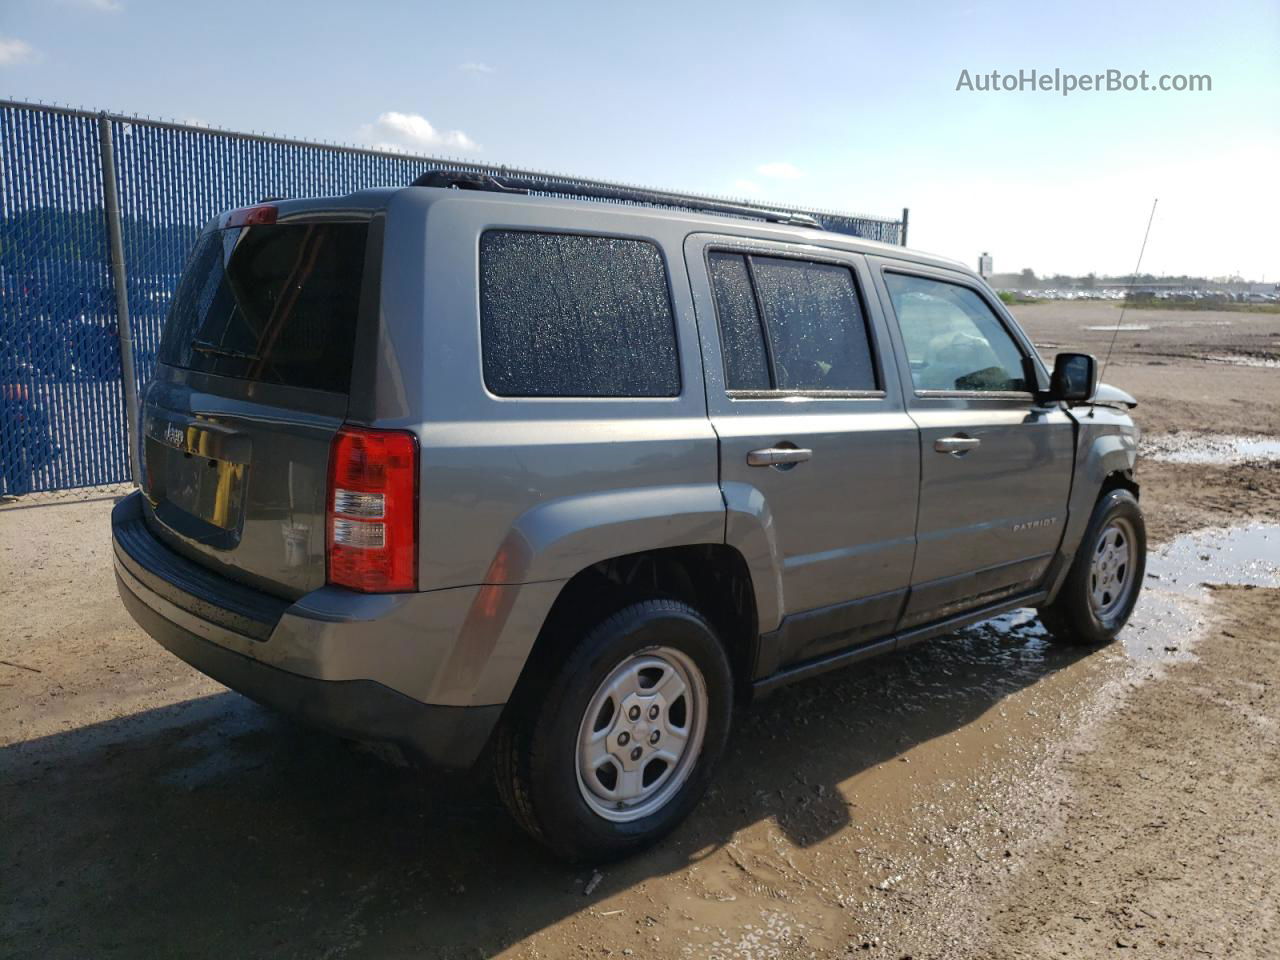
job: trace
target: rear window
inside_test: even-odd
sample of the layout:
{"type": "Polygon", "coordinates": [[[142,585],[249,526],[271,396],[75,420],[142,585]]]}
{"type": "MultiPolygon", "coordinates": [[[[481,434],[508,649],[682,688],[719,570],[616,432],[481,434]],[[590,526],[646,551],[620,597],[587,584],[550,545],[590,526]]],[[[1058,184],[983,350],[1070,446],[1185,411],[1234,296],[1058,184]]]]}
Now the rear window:
{"type": "Polygon", "coordinates": [[[193,251],[171,306],[158,356],[161,362],[200,372],[267,383],[345,393],[349,390],[352,356],[365,256],[367,224],[307,224],[257,225],[203,233],[193,251]]]}
{"type": "Polygon", "coordinates": [[[858,300],[851,271],[845,266],[771,257],[751,257],[751,266],[771,343],[778,390],[873,391],[877,386],[867,327],[858,300]]]}
{"type": "Polygon", "coordinates": [[[499,396],[532,397],[668,397],[679,395],[680,381],[674,323],[665,265],[656,245],[642,240],[518,231],[486,231],[480,242],[481,320],[484,379],[489,390],[499,396]]]}
{"type": "Polygon", "coordinates": [[[849,267],[791,258],[712,252],[709,256],[709,268],[722,342],[727,389],[731,391],[826,392],[876,392],[878,381],[867,324],[849,267]]]}

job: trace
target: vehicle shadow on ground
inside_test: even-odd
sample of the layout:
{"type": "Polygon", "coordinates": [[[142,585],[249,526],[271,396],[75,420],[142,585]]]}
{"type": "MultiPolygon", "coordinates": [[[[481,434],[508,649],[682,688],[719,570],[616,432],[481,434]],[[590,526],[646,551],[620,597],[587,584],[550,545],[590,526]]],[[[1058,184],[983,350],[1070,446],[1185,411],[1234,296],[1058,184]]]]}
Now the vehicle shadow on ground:
{"type": "Polygon", "coordinates": [[[610,868],[591,898],[582,893],[591,869],[558,864],[519,832],[490,789],[472,782],[396,767],[363,750],[294,725],[229,692],[4,748],[0,753],[0,940],[15,957],[148,956],[334,956],[357,949],[378,955],[489,956],[604,897],[690,865],[754,822],[771,817],[794,843],[806,847],[849,825],[849,812],[835,785],[918,744],[968,725],[1004,697],[1077,660],[1081,653],[1045,645],[1036,623],[1010,630],[981,626],[887,658],[796,685],[741,713],[714,789],[690,820],[657,849],[610,868]]]}

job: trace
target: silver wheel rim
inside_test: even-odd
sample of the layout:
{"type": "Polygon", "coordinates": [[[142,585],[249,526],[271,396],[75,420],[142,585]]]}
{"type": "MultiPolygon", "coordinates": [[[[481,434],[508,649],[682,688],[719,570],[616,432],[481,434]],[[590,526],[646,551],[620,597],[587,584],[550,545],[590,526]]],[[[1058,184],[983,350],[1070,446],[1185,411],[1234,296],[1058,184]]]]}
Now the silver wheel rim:
{"type": "Polygon", "coordinates": [[[579,788],[584,801],[597,815],[614,822],[628,822],[648,816],[663,808],[683,786],[699,757],[705,731],[708,701],[705,680],[693,660],[683,653],[670,647],[654,647],[639,651],[617,665],[599,685],[585,712],[579,728],[576,769],[579,788]]]}
{"type": "Polygon", "coordinates": [[[1124,519],[1114,519],[1106,526],[1095,545],[1091,560],[1089,585],[1092,610],[1099,619],[1106,618],[1122,608],[1132,591],[1136,552],[1132,526],[1124,519]]]}

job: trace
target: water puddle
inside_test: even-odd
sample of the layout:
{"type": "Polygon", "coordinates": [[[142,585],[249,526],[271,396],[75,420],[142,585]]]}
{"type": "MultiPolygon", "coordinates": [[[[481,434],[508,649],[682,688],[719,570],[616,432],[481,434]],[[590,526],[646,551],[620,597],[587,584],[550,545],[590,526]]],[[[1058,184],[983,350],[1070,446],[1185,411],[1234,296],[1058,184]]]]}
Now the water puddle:
{"type": "Polygon", "coordinates": [[[1200,354],[1197,358],[1208,362],[1238,366],[1275,369],[1280,367],[1280,358],[1239,353],[1200,354]]]}
{"type": "Polygon", "coordinates": [[[1192,646],[1200,638],[1211,586],[1247,586],[1280,587],[1280,524],[1258,524],[1241,527],[1206,530],[1180,536],[1148,553],[1146,580],[1134,617],[1121,635],[1127,653],[1137,661],[1190,659],[1192,646]]]}
{"type": "Polygon", "coordinates": [[[1280,524],[1267,523],[1226,529],[1211,529],[1178,537],[1149,553],[1147,571],[1148,589],[1157,584],[1159,590],[1203,598],[1205,585],[1280,587],[1280,524]]]}
{"type": "MultiPolygon", "coordinates": [[[[1148,552],[1145,583],[1135,613],[1121,635],[1126,655],[1137,662],[1190,660],[1192,647],[1202,628],[1212,585],[1280,587],[1280,524],[1258,524],[1249,526],[1201,531],[1180,536],[1148,552]]],[[[1033,609],[1019,609],[960,631],[959,636],[966,640],[964,659],[971,665],[999,660],[1011,671],[1005,679],[1016,683],[1021,673],[1041,670],[1056,650],[1033,609]]]]}
{"type": "Polygon", "coordinates": [[[1083,329],[1087,331],[1104,332],[1111,332],[1117,330],[1123,332],[1142,332],[1151,330],[1151,326],[1144,324],[1122,324],[1117,325],[1113,324],[1093,325],[1085,326],[1083,329]]]}
{"type": "Polygon", "coordinates": [[[746,809],[750,823],[738,827],[726,847],[689,867],[687,887],[695,892],[672,912],[696,918],[697,927],[681,931],[693,948],[686,955],[741,956],[724,930],[741,929],[742,910],[785,906],[787,924],[805,924],[806,945],[836,952],[829,931],[870,922],[893,903],[965,888],[978,899],[989,895],[985,881],[967,888],[976,858],[1005,868],[1019,856],[1019,842],[1033,844],[1057,823],[1066,789],[1063,770],[1085,735],[1136,683],[1157,682],[1164,669],[1193,658],[1212,616],[1212,584],[1280,586],[1280,523],[1199,531],[1150,549],[1144,586],[1134,615],[1117,642],[1100,651],[1053,643],[1032,609],[1015,610],[890,657],[787,688],[742,718],[726,767],[750,772],[750,778],[732,779],[708,803],[726,816],[746,809]],[[720,921],[719,940],[707,944],[708,917],[720,921]],[[820,913],[813,899],[818,883],[827,911],[820,913]]]}
{"type": "Polygon", "coordinates": [[[1151,460],[1183,464],[1228,465],[1280,461],[1280,438],[1261,436],[1248,436],[1224,434],[1178,434],[1145,435],[1140,444],[1140,455],[1151,460]]]}

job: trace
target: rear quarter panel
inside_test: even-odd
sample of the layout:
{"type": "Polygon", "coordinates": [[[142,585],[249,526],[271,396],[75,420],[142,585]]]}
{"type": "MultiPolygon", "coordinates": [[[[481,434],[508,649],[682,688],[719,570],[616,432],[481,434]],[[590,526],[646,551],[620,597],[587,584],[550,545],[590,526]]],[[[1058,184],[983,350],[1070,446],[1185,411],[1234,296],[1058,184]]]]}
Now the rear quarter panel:
{"type": "Polygon", "coordinates": [[[421,442],[420,507],[420,588],[426,590],[481,583],[523,583],[567,579],[588,565],[613,556],[676,544],[724,541],[724,506],[719,492],[716,437],[706,416],[701,360],[681,247],[686,228],[679,219],[629,214],[618,208],[583,209],[584,204],[531,203],[478,195],[452,196],[440,190],[412,189],[398,193],[389,206],[385,235],[380,339],[374,376],[376,425],[413,430],[421,442]],[[682,389],[672,398],[514,398],[494,396],[484,384],[479,324],[479,239],[489,229],[523,229],[630,237],[655,243],[667,266],[682,389]]]}

